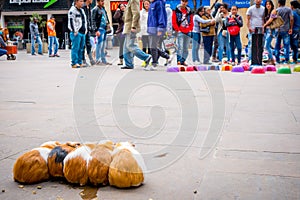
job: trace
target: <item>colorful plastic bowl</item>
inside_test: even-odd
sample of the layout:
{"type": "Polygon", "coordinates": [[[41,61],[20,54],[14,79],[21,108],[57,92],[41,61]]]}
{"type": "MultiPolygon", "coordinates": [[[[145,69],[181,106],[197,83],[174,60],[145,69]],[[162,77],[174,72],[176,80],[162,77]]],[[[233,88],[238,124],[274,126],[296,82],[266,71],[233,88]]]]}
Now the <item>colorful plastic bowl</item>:
{"type": "Polygon", "coordinates": [[[294,72],[300,72],[300,65],[296,66],[294,68],[294,72]]]}
{"type": "Polygon", "coordinates": [[[172,66],[167,68],[167,72],[179,72],[179,67],[175,66],[172,66]]]}
{"type": "Polygon", "coordinates": [[[208,66],[208,70],[220,70],[220,67],[217,65],[211,65],[213,66],[208,66]]]}
{"type": "Polygon", "coordinates": [[[265,74],[265,69],[261,66],[256,66],[252,68],[251,73],[254,74],[265,74]]]}
{"type": "Polygon", "coordinates": [[[245,62],[243,63],[241,63],[240,66],[242,66],[244,69],[244,71],[249,71],[250,67],[250,64],[245,62]]]}
{"type": "Polygon", "coordinates": [[[190,72],[194,71],[194,66],[188,66],[187,68],[186,66],[186,71],[189,71],[190,72]]]}
{"type": "Polygon", "coordinates": [[[222,67],[222,71],[231,71],[232,69],[232,65],[226,64],[225,63],[222,67]]]}
{"type": "Polygon", "coordinates": [[[265,71],[274,72],[278,71],[277,70],[275,66],[273,65],[268,65],[264,66],[265,71]]]}
{"type": "Polygon", "coordinates": [[[199,71],[207,71],[208,70],[207,66],[201,65],[200,66],[196,66],[198,72],[199,71]]]}
{"type": "Polygon", "coordinates": [[[186,71],[186,67],[182,66],[181,67],[180,65],[179,70],[182,72],[186,71]]]}
{"type": "Polygon", "coordinates": [[[237,65],[239,66],[236,66],[232,68],[232,72],[244,72],[245,71],[243,67],[244,66],[237,65]]]}
{"type": "Polygon", "coordinates": [[[292,73],[290,68],[286,66],[281,66],[283,67],[279,67],[277,71],[278,74],[291,74],[292,73]]]}

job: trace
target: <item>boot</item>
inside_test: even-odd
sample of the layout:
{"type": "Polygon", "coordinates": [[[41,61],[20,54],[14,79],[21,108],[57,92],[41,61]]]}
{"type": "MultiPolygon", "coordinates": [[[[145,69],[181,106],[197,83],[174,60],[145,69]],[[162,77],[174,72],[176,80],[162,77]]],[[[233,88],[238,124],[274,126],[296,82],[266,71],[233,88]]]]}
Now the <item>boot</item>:
{"type": "Polygon", "coordinates": [[[96,63],[93,58],[91,51],[88,55],[91,65],[95,65],[96,63]]]}
{"type": "Polygon", "coordinates": [[[123,59],[120,59],[120,62],[116,65],[123,65],[123,59]]]}

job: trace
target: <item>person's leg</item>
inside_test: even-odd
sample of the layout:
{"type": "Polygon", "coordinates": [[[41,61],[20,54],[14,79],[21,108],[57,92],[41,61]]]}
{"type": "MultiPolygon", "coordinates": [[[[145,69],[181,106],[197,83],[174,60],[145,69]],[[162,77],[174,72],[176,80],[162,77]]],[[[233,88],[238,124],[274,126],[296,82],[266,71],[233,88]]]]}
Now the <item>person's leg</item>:
{"type": "Polygon", "coordinates": [[[121,32],[118,37],[119,41],[120,48],[119,49],[119,58],[122,59],[123,59],[123,52],[124,42],[125,38],[123,34],[122,36],[121,32]]]}
{"type": "Polygon", "coordinates": [[[210,45],[208,37],[210,36],[203,36],[204,49],[204,53],[203,62],[205,64],[209,63],[209,56],[210,58],[209,53],[209,45],[210,45]]]}
{"type": "Polygon", "coordinates": [[[100,51],[100,56],[102,63],[107,63],[106,58],[105,50],[106,44],[106,37],[107,33],[106,35],[106,30],[104,30],[101,32],[102,38],[102,43],[100,51]]]}
{"type": "Polygon", "coordinates": [[[131,33],[129,34],[130,39],[129,46],[126,48],[128,48],[130,52],[132,52],[134,56],[135,56],[141,60],[146,61],[149,57],[150,55],[147,54],[140,49],[139,49],[138,45],[134,42],[136,38],[136,33],[131,33]]]}
{"type": "Polygon", "coordinates": [[[42,50],[42,44],[41,37],[39,36],[37,36],[38,50],[38,54],[42,54],[43,53],[42,50]]]}
{"type": "Polygon", "coordinates": [[[278,34],[276,38],[275,50],[274,50],[277,64],[278,63],[280,63],[280,50],[281,38],[281,34],[279,31],[278,34]]]}
{"type": "Polygon", "coordinates": [[[188,56],[189,50],[190,38],[191,40],[190,34],[184,34],[183,49],[183,60],[182,64],[185,62],[188,56]]]}
{"type": "Polygon", "coordinates": [[[53,37],[52,36],[48,36],[48,44],[49,42],[48,47],[48,51],[50,57],[52,54],[53,44],[54,40],[53,42],[53,37]]]}
{"type": "Polygon", "coordinates": [[[271,29],[267,29],[266,32],[265,44],[265,48],[268,52],[268,59],[271,60],[272,58],[272,51],[271,47],[272,37],[271,29]]]}
{"type": "Polygon", "coordinates": [[[198,61],[197,58],[197,54],[198,38],[198,33],[194,32],[192,32],[192,60],[193,62],[197,62],[198,61]]]}
{"type": "Polygon", "coordinates": [[[152,64],[154,67],[157,66],[158,62],[158,48],[157,50],[158,42],[158,36],[156,35],[151,35],[149,36],[150,50],[152,58],[152,64]]]}
{"type": "Polygon", "coordinates": [[[184,34],[180,32],[179,31],[177,38],[177,62],[181,64],[183,61],[183,48],[184,38],[184,34]]]}
{"type": "MultiPolygon", "coordinates": [[[[240,35],[239,33],[237,37],[236,35],[236,45],[238,52],[237,58],[238,60],[238,64],[242,63],[241,62],[241,58],[242,46],[240,36],[240,35]]],[[[234,55],[234,54],[235,53],[231,54],[234,55]]]]}
{"type": "Polygon", "coordinates": [[[224,48],[224,42],[222,34],[222,31],[220,31],[220,33],[218,35],[218,44],[219,42],[218,50],[218,58],[221,62],[222,61],[224,48]]]}
{"type": "Polygon", "coordinates": [[[227,36],[225,37],[224,38],[226,49],[227,62],[228,61],[230,61],[231,57],[231,52],[229,42],[229,34],[227,30],[227,36]]]}
{"type": "Polygon", "coordinates": [[[209,36],[209,52],[208,52],[210,57],[212,57],[213,50],[213,46],[214,36],[209,36]]]}
{"type": "Polygon", "coordinates": [[[251,61],[252,57],[252,51],[251,53],[252,45],[252,33],[248,33],[248,60],[251,61]]]}
{"type": "Polygon", "coordinates": [[[293,31],[292,35],[290,37],[290,42],[291,48],[293,52],[293,62],[297,63],[298,55],[299,36],[299,32],[300,31],[296,32],[293,31]]]}
{"type": "Polygon", "coordinates": [[[77,33],[76,37],[72,31],[70,34],[70,38],[72,42],[71,55],[71,64],[72,66],[76,64],[79,64],[78,55],[79,50],[80,46],[79,36],[77,33]]]}
{"type": "Polygon", "coordinates": [[[7,50],[0,48],[0,57],[6,54],[7,54],[7,50]]]}
{"type": "Polygon", "coordinates": [[[35,40],[33,35],[31,35],[31,54],[34,55],[35,53],[35,40]]]}
{"type": "Polygon", "coordinates": [[[147,41],[148,39],[146,35],[142,35],[141,39],[142,41],[142,49],[146,54],[147,50],[147,41]]]}
{"type": "Polygon", "coordinates": [[[57,37],[54,37],[54,45],[55,43],[54,50],[54,55],[58,55],[59,42],[58,41],[57,37]]]}
{"type": "Polygon", "coordinates": [[[285,52],[285,62],[289,62],[290,46],[290,37],[288,33],[286,32],[284,32],[283,35],[283,41],[285,52]]]}
{"type": "MultiPolygon", "coordinates": [[[[214,38],[213,45],[214,43],[213,48],[213,56],[212,54],[213,60],[216,60],[217,53],[218,47],[218,35],[215,35],[214,38]]],[[[217,33],[217,30],[216,31],[217,33]]],[[[200,45],[200,42],[199,43],[200,45]]]]}
{"type": "Polygon", "coordinates": [[[235,53],[234,52],[235,50],[236,36],[234,36],[230,35],[229,38],[230,49],[231,51],[232,62],[235,62],[235,53]]]}
{"type": "Polygon", "coordinates": [[[79,42],[78,57],[78,64],[80,64],[81,66],[82,62],[84,53],[85,39],[85,34],[79,33],[78,32],[79,38],[79,42]]]}
{"type": "Polygon", "coordinates": [[[125,34],[124,45],[123,52],[125,64],[126,67],[134,68],[133,61],[133,57],[134,57],[132,53],[130,52],[129,47],[131,42],[132,42],[130,38],[130,34],[125,34]]]}

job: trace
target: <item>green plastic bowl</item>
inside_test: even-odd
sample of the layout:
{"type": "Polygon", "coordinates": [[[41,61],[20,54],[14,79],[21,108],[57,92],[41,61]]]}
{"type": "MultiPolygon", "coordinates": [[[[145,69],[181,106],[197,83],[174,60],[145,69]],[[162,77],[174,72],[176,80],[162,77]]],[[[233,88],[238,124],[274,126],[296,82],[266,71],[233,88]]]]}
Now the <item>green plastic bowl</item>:
{"type": "Polygon", "coordinates": [[[279,67],[279,69],[277,71],[278,74],[291,74],[291,69],[288,67],[279,67]]]}
{"type": "Polygon", "coordinates": [[[294,68],[294,72],[300,72],[300,65],[296,66],[294,68]]]}

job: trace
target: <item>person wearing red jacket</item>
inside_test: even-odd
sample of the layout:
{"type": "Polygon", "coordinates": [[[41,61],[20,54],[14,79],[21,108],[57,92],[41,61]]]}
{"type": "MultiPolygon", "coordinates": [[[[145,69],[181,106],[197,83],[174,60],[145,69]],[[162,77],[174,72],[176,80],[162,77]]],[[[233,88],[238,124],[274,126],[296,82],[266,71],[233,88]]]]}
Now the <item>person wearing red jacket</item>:
{"type": "Polygon", "coordinates": [[[188,4],[188,0],[181,0],[181,4],[177,5],[176,9],[173,11],[172,18],[172,23],[173,27],[177,34],[178,49],[177,56],[177,64],[187,66],[186,60],[188,56],[188,49],[190,41],[191,35],[191,33],[193,29],[194,24],[193,23],[193,16],[192,12],[190,8],[187,4],[188,4]]]}

